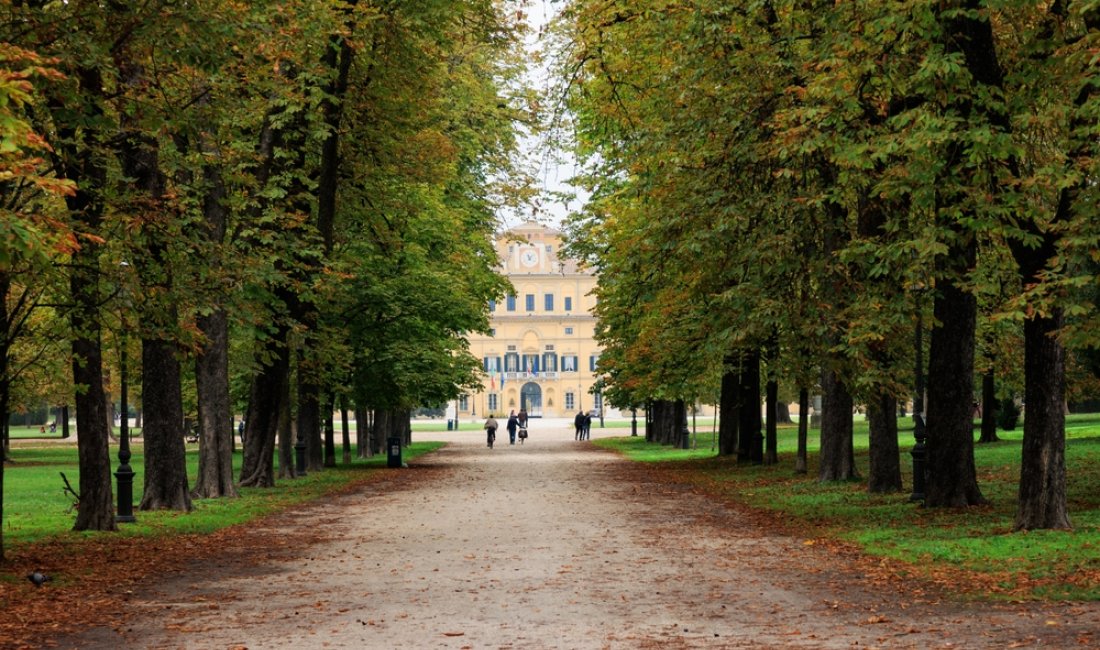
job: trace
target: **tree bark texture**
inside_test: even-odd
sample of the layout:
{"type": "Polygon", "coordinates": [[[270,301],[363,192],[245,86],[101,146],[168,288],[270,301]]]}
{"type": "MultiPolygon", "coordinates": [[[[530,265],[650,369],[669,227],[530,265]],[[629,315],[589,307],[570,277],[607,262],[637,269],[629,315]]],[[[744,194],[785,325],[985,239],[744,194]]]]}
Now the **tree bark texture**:
{"type": "Polygon", "coordinates": [[[738,404],[740,379],[738,370],[734,359],[727,358],[726,369],[721,378],[720,413],[718,435],[718,455],[723,456],[734,456],[737,452],[738,430],[738,421],[739,417],[738,404]]]}
{"type": "MultiPolygon", "coordinates": [[[[142,329],[142,402],[149,412],[143,428],[144,450],[144,492],[139,506],[140,510],[169,509],[188,511],[192,510],[186,466],[180,365],[174,338],[178,322],[178,311],[172,299],[173,273],[167,254],[172,234],[174,215],[163,207],[167,181],[160,169],[157,141],[140,129],[140,108],[133,114],[123,113],[120,118],[121,133],[117,141],[117,153],[122,171],[132,182],[134,192],[129,201],[132,208],[144,213],[134,221],[140,225],[146,248],[134,260],[143,291],[142,329]]],[[[122,82],[127,88],[141,90],[147,83],[143,67],[127,58],[127,53],[120,51],[115,56],[122,82]]]]}
{"type": "Polygon", "coordinates": [[[260,369],[252,379],[246,417],[246,425],[240,486],[271,487],[275,485],[274,461],[275,444],[279,430],[279,420],[289,372],[289,360],[285,345],[278,345],[285,342],[286,331],[282,330],[277,339],[269,365],[262,365],[265,354],[258,352],[256,357],[261,360],[260,369]]]}
{"type": "MultiPolygon", "coordinates": [[[[234,436],[229,385],[229,331],[228,312],[223,308],[217,308],[215,312],[199,318],[197,324],[204,337],[205,341],[195,361],[196,386],[199,418],[201,428],[198,475],[192,495],[198,498],[237,497],[239,493],[234,483],[233,468],[234,436]]],[[[217,245],[224,241],[227,231],[226,189],[219,169],[207,165],[202,172],[206,188],[203,200],[204,230],[200,230],[207,240],[217,245]]]]}
{"type": "Polygon", "coordinates": [[[822,374],[822,413],[820,444],[820,461],[819,482],[852,480],[860,478],[854,460],[853,433],[853,401],[847,386],[834,370],[825,370],[822,374]]]}
{"type": "Polygon", "coordinates": [[[176,345],[158,338],[142,340],[143,381],[142,386],[142,398],[148,412],[143,430],[145,466],[144,490],[139,510],[169,509],[187,511],[192,509],[186,466],[186,452],[184,440],[180,364],[176,355],[176,345]]]}
{"type": "MultiPolygon", "coordinates": [[[[11,344],[9,333],[11,329],[8,324],[8,311],[7,307],[8,297],[11,285],[9,274],[0,270],[0,329],[0,376],[0,435],[3,439],[3,448],[0,452],[0,522],[3,522],[4,490],[4,467],[9,458],[9,454],[7,441],[10,434],[9,430],[10,404],[10,388],[8,354],[8,350],[11,344]]],[[[3,528],[0,524],[0,564],[4,559],[3,528]]]]}
{"type": "Polygon", "coordinates": [[[409,409],[401,409],[399,412],[399,436],[402,440],[403,447],[407,447],[412,444],[412,434],[411,423],[412,411],[409,409]]]}
{"type": "Polygon", "coordinates": [[[674,400],[673,407],[673,420],[672,443],[676,449],[691,449],[691,429],[687,428],[687,403],[682,399],[674,400]]]}
{"type": "Polygon", "coordinates": [[[1015,530],[1034,529],[1068,529],[1072,527],[1066,505],[1065,433],[1064,401],[1065,391],[1065,351],[1055,334],[1063,326],[1061,309],[1055,308],[1047,318],[1034,318],[1024,322],[1025,348],[1025,376],[1032,380],[1027,381],[1025,389],[1026,411],[1022,452],[1018,508],[1015,523],[1015,530]]]}
{"type": "Polygon", "coordinates": [[[295,451],[296,435],[294,422],[292,417],[289,397],[290,393],[289,381],[284,386],[284,392],[283,397],[280,401],[278,417],[278,456],[279,460],[278,473],[278,478],[297,478],[297,469],[295,451]]]}
{"type": "Polygon", "coordinates": [[[809,423],[809,390],[803,386],[799,392],[799,416],[797,440],[797,448],[795,468],[795,472],[799,474],[804,474],[808,472],[807,461],[808,433],[809,423]]]}
{"type": "MultiPolygon", "coordinates": [[[[1041,528],[1067,529],[1072,526],[1066,507],[1065,440],[1065,351],[1055,334],[1063,325],[1064,314],[1059,308],[1045,315],[1036,314],[1025,323],[1025,400],[1027,411],[1025,418],[1018,509],[1015,524],[1016,530],[1041,528]]],[[[1053,225],[1041,230],[1033,221],[1026,222],[1030,235],[1038,236],[1039,247],[1025,246],[1022,242],[1012,241],[1012,250],[1025,284],[1038,281],[1041,274],[1058,255],[1058,243],[1063,231],[1059,226],[1071,220],[1079,208],[1078,203],[1084,198],[1091,201],[1091,195],[1081,196],[1081,190],[1094,180],[1087,171],[1072,185],[1060,191],[1053,225]]],[[[1071,139],[1066,165],[1081,170],[1090,168],[1094,159],[1096,119],[1087,105],[1094,102],[1099,92],[1090,71],[1080,75],[1080,84],[1069,123],[1071,139]]],[[[1086,27],[1091,34],[1100,29],[1100,11],[1093,5],[1081,12],[1086,27]]]]}
{"type": "Polygon", "coordinates": [[[373,419],[371,429],[369,445],[371,450],[371,456],[382,453],[382,446],[391,429],[392,425],[391,421],[392,415],[392,411],[385,409],[375,409],[373,412],[373,419]]]}
{"type": "Polygon", "coordinates": [[[371,425],[369,419],[369,410],[362,406],[360,402],[356,402],[355,409],[355,413],[357,425],[356,432],[357,458],[368,458],[372,456],[370,449],[370,433],[371,425]]]}
{"type": "Polygon", "coordinates": [[[233,468],[233,453],[234,435],[231,411],[228,372],[228,316],[225,310],[220,309],[209,315],[199,318],[198,325],[205,337],[205,342],[195,362],[196,385],[198,398],[198,412],[201,430],[197,481],[192,494],[198,498],[237,497],[239,493],[234,483],[233,468]]]}
{"type": "MultiPolygon", "coordinates": [[[[973,450],[973,384],[976,299],[962,287],[966,277],[975,268],[977,244],[963,222],[973,215],[974,208],[965,206],[966,199],[959,190],[942,196],[944,207],[939,226],[950,235],[948,253],[937,258],[937,291],[934,301],[935,325],[932,330],[929,363],[927,430],[928,457],[925,506],[930,507],[963,507],[986,503],[977,484],[973,450]],[[960,204],[965,212],[961,219],[951,211],[960,204]]],[[[1007,127],[1007,118],[981,96],[1003,86],[991,25],[981,13],[980,0],[965,0],[954,6],[946,2],[937,8],[943,35],[943,46],[947,52],[960,54],[976,90],[952,98],[950,109],[965,120],[982,121],[994,127],[1007,127]]],[[[949,148],[948,170],[964,182],[983,182],[981,172],[966,157],[966,143],[957,140],[949,148]]]]}
{"type": "Polygon", "coordinates": [[[776,409],[777,415],[776,420],[777,424],[792,424],[793,422],[790,413],[789,405],[784,401],[776,401],[776,409]]]}
{"type": "Polygon", "coordinates": [[[979,443],[988,443],[1000,441],[997,432],[996,415],[998,407],[995,390],[995,378],[992,368],[983,374],[982,383],[982,401],[981,434],[979,438],[979,443]]]}
{"type": "Polygon", "coordinates": [[[324,426],[325,430],[324,441],[325,445],[324,464],[325,467],[336,467],[336,462],[334,420],[334,412],[336,407],[335,396],[330,396],[326,403],[326,407],[324,413],[324,426]]]}
{"type": "Polygon", "coordinates": [[[889,493],[903,490],[900,455],[896,417],[897,403],[894,397],[883,392],[872,397],[868,405],[869,429],[869,464],[868,491],[872,493],[889,493]]]}
{"type": "Polygon", "coordinates": [[[343,461],[344,465],[350,465],[352,461],[352,457],[350,437],[350,430],[349,413],[345,402],[342,401],[340,411],[341,415],[342,435],[342,443],[343,461]]]}
{"type": "Polygon", "coordinates": [[[925,505],[929,507],[963,507],[986,503],[977,483],[974,459],[974,442],[972,413],[973,391],[972,382],[976,309],[975,298],[951,281],[942,281],[937,285],[938,293],[934,302],[934,319],[937,325],[932,329],[929,362],[928,402],[926,423],[928,456],[925,505]]]}
{"type": "Polygon", "coordinates": [[[758,349],[744,350],[741,359],[741,366],[739,394],[738,455],[738,463],[762,464],[763,460],[763,446],[760,380],[760,353],[758,349]]]}
{"type": "MultiPolygon", "coordinates": [[[[297,430],[299,435],[304,437],[306,443],[307,471],[320,471],[324,466],[324,452],[321,434],[320,399],[320,388],[315,379],[315,369],[304,351],[299,351],[298,360],[298,373],[297,430]]],[[[314,327],[316,319],[310,318],[309,326],[314,327]]]]}
{"type": "MultiPolygon", "coordinates": [[[[78,434],[79,478],[80,502],[73,530],[116,530],[111,479],[111,464],[108,444],[107,407],[103,381],[101,326],[99,319],[100,282],[99,259],[100,245],[90,238],[82,238],[70,261],[70,292],[73,304],[70,313],[73,380],[76,387],[75,403],[78,434]]],[[[64,148],[64,177],[76,182],[78,188],[74,196],[66,198],[67,207],[77,222],[74,227],[79,232],[98,234],[102,220],[103,205],[92,189],[106,186],[106,174],[101,158],[94,153],[98,134],[90,128],[83,131],[84,145],[64,148]]],[[[86,105],[92,119],[102,114],[97,102],[103,92],[102,78],[96,68],[79,68],[75,74],[81,88],[94,99],[86,105]]],[[[62,142],[76,137],[76,127],[62,126],[62,142]]]]}
{"type": "Polygon", "coordinates": [[[777,450],[778,393],[778,382],[770,378],[766,385],[766,408],[767,412],[765,442],[764,464],[769,465],[778,463],[777,450]]]}

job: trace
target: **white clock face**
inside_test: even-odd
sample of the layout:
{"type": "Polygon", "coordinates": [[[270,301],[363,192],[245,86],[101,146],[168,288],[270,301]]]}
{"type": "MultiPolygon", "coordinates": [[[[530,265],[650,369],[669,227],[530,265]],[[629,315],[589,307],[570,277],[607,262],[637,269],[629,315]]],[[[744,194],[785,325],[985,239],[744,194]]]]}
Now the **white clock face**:
{"type": "Polygon", "coordinates": [[[524,267],[532,267],[538,264],[538,252],[534,249],[526,249],[520,252],[520,260],[524,267]]]}

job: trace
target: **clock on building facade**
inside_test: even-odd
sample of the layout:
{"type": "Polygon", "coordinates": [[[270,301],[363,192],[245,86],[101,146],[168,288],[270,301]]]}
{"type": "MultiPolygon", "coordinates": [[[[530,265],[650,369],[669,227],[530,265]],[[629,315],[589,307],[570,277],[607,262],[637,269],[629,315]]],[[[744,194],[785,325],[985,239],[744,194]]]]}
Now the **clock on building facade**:
{"type": "Polygon", "coordinates": [[[528,268],[535,268],[539,263],[539,253],[537,248],[530,247],[526,247],[520,250],[520,261],[523,267],[528,268]]]}

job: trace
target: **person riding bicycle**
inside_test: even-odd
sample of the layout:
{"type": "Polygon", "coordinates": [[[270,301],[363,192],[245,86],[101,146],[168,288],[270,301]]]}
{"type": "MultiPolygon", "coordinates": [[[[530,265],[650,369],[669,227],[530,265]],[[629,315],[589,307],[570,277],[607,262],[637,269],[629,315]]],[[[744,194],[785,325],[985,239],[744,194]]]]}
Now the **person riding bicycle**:
{"type": "Polygon", "coordinates": [[[498,424],[492,414],[490,414],[483,427],[487,432],[487,447],[492,448],[495,438],[495,433],[498,427],[498,424]]]}

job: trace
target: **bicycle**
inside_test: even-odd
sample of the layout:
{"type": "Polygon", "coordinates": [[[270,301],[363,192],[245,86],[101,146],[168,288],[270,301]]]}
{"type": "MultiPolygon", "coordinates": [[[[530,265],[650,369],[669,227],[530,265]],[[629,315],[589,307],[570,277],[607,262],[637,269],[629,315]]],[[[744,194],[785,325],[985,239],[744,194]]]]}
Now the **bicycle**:
{"type": "Polygon", "coordinates": [[[495,429],[491,428],[487,428],[487,438],[488,448],[492,449],[495,439],[495,429]]]}

